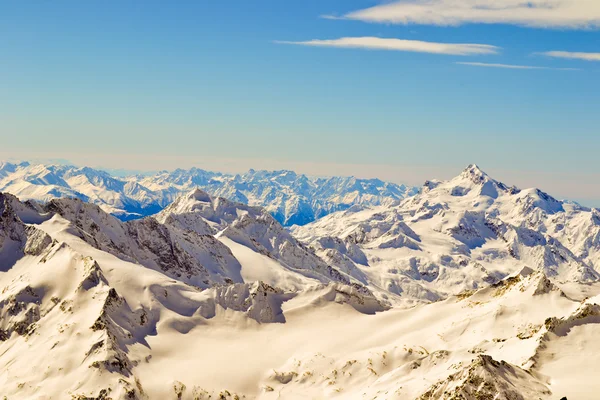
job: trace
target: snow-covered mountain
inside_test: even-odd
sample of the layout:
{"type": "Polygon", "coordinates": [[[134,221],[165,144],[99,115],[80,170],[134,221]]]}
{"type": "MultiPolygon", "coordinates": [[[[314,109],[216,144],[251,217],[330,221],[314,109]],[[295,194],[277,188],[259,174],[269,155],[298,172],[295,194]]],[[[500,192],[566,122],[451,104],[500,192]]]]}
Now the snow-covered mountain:
{"type": "Polygon", "coordinates": [[[181,194],[197,188],[205,190],[211,194],[254,206],[265,207],[283,226],[303,225],[333,212],[343,210],[355,205],[390,205],[416,193],[417,189],[373,179],[360,179],[349,177],[312,178],[289,171],[250,171],[244,174],[233,175],[210,172],[195,168],[170,172],[161,172],[151,176],[114,177],[103,171],[85,167],[81,168],[70,166],[0,163],[0,191],[15,194],[19,199],[44,202],[61,197],[73,197],[98,205],[108,212],[123,220],[133,219],[155,214],[173,201],[181,194]]]}
{"type": "Polygon", "coordinates": [[[535,189],[519,191],[494,180],[473,165],[450,182],[427,182],[421,193],[398,204],[368,208],[358,206],[330,215],[304,227],[286,230],[265,209],[216,197],[196,188],[181,195],[155,216],[123,222],[96,205],[71,198],[54,199],[45,204],[22,202],[10,194],[0,194],[0,392],[7,399],[304,399],[463,399],[468,400],[595,399],[600,387],[595,367],[600,361],[599,211],[560,202],[535,189]]]}
{"type": "Polygon", "coordinates": [[[306,289],[314,293],[315,301],[344,303],[362,312],[374,313],[389,308],[374,297],[360,282],[330,266],[291,236],[272,216],[262,209],[212,197],[197,189],[181,197],[155,217],[122,222],[95,205],[76,199],[54,199],[46,204],[22,203],[10,194],[0,194],[0,280],[3,290],[0,300],[0,333],[1,347],[0,364],[5,372],[0,382],[1,392],[12,398],[89,398],[146,398],[134,368],[152,356],[146,338],[156,335],[160,325],[166,324],[182,334],[226,312],[261,323],[285,322],[281,305],[306,289]]]}
{"type": "Polygon", "coordinates": [[[523,266],[528,266],[560,281],[596,282],[600,276],[600,211],[557,200],[537,189],[519,190],[492,179],[475,165],[471,165],[455,178],[447,182],[427,181],[419,194],[405,200],[400,205],[365,208],[356,207],[329,215],[311,224],[293,229],[295,235],[314,248],[326,261],[340,266],[345,271],[358,271],[353,275],[364,283],[401,296],[405,299],[435,301],[464,290],[478,289],[483,285],[497,282],[523,266]]]}
{"type": "Polygon", "coordinates": [[[395,204],[406,197],[417,193],[417,188],[394,184],[376,179],[359,179],[352,177],[313,178],[290,171],[259,171],[251,170],[244,174],[232,175],[216,174],[193,168],[189,170],[177,170],[173,172],[165,172],[142,179],[139,183],[155,191],[168,191],[171,187],[185,191],[195,187],[199,187],[214,195],[251,205],[265,207],[283,226],[302,225],[311,222],[333,212],[343,210],[355,205],[388,205],[395,204]]]}

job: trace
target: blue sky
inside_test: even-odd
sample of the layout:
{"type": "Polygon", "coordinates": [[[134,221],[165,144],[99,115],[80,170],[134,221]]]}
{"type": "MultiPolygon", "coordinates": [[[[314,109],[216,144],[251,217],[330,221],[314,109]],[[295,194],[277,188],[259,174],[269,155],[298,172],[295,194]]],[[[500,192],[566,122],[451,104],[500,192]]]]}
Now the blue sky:
{"type": "Polygon", "coordinates": [[[472,0],[433,0],[427,8],[417,0],[381,3],[373,0],[239,1],[0,1],[0,131],[2,135],[1,158],[41,159],[65,158],[81,164],[119,168],[154,169],[196,166],[217,170],[242,171],[250,168],[293,169],[313,174],[349,174],[417,184],[428,177],[449,178],[473,161],[499,179],[522,186],[539,186],[560,197],[570,197],[600,207],[600,160],[598,156],[600,116],[600,4],[584,0],[549,0],[550,10],[536,8],[542,0],[533,0],[526,10],[514,9],[514,0],[494,0],[507,7],[483,12],[471,6],[472,0]],[[396,50],[371,49],[375,42],[396,50]],[[405,51],[408,46],[421,52],[405,51]]]}

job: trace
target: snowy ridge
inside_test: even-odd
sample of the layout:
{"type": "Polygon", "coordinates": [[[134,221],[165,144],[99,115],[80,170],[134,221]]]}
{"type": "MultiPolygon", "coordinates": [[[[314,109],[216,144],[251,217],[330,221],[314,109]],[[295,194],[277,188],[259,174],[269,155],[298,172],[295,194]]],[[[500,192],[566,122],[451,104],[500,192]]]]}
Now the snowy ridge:
{"type": "Polygon", "coordinates": [[[100,207],[73,199],[54,199],[43,207],[44,211],[53,213],[70,222],[67,231],[96,248],[130,262],[136,262],[200,288],[212,287],[216,284],[243,283],[242,266],[229,247],[218,239],[227,238],[259,254],[279,262],[281,267],[291,272],[322,283],[335,282],[360,284],[327,264],[294,238],[272,217],[262,209],[248,206],[221,198],[215,198],[197,189],[181,197],[155,217],[123,222],[104,212],[100,207]]]}
{"type": "MultiPolygon", "coordinates": [[[[367,289],[326,264],[296,241],[264,210],[215,198],[197,190],[181,198],[161,214],[165,225],[152,217],[123,223],[96,206],[73,199],[54,199],[44,206],[33,203],[21,203],[12,195],[0,194],[0,280],[5,285],[0,300],[0,345],[6,358],[0,357],[0,363],[9,373],[0,382],[3,392],[14,398],[30,398],[41,395],[45,398],[62,398],[67,394],[75,398],[149,398],[136,372],[136,367],[152,358],[147,340],[163,324],[181,334],[229,312],[240,321],[248,319],[261,323],[284,323],[282,304],[300,294],[300,290],[335,290],[345,295],[333,298],[323,297],[324,301],[351,305],[362,312],[385,309],[367,289]],[[253,274],[254,265],[244,256],[239,260],[231,249],[212,234],[184,227],[176,223],[175,211],[188,216],[195,213],[199,226],[226,231],[241,218],[249,232],[261,232],[257,238],[271,244],[262,253],[240,244],[254,255],[252,261],[261,257],[271,260],[273,271],[262,276],[265,280],[285,284],[283,289],[264,281],[247,280],[244,276],[253,274]],[[37,365],[48,365],[25,376],[27,357],[20,356],[16,364],[11,361],[22,345],[33,349],[37,365]],[[52,360],[38,358],[50,352],[57,356],[52,360]],[[279,233],[285,236],[276,240],[273,236],[279,233]],[[251,226],[266,224],[266,229],[251,226]]],[[[239,227],[237,238],[243,241],[260,243],[239,227]]]]}
{"type": "Polygon", "coordinates": [[[69,197],[96,204],[108,212],[123,220],[135,219],[157,213],[182,194],[199,187],[214,195],[254,206],[265,207],[283,226],[303,225],[335,211],[343,210],[355,205],[369,205],[392,204],[416,193],[417,189],[373,179],[359,179],[351,177],[312,178],[289,171],[250,171],[244,174],[233,175],[210,172],[195,168],[187,170],[178,169],[172,172],[164,171],[151,176],[114,177],[105,172],[86,167],[47,165],[31,165],[25,162],[20,164],[0,163],[0,191],[11,193],[23,200],[33,200],[44,203],[54,198],[69,197]]]}
{"type": "Polygon", "coordinates": [[[447,182],[427,181],[419,194],[405,200],[397,206],[383,206],[368,208],[354,208],[327,216],[309,225],[293,228],[293,233],[315,249],[319,255],[344,271],[356,270],[354,276],[364,276],[363,284],[379,287],[407,299],[434,301],[465,290],[470,290],[498,281],[524,266],[543,271],[550,277],[559,281],[594,282],[600,280],[599,210],[559,201],[537,189],[520,190],[506,185],[491,178],[477,167],[472,165],[455,178],[447,182]],[[360,254],[360,259],[349,257],[339,250],[340,244],[333,246],[323,244],[333,240],[353,249],[351,253],[360,254]]]}
{"type": "Polygon", "coordinates": [[[96,205],[70,198],[49,200],[48,204],[24,203],[8,193],[0,196],[0,389],[8,399],[291,399],[314,398],[351,399],[562,399],[593,399],[600,388],[595,371],[600,351],[600,284],[598,280],[598,211],[556,201],[538,190],[520,190],[501,184],[472,166],[450,182],[428,182],[422,193],[397,205],[352,208],[293,231],[303,244],[263,209],[220,198],[194,188],[155,216],[124,223],[96,205]]]}

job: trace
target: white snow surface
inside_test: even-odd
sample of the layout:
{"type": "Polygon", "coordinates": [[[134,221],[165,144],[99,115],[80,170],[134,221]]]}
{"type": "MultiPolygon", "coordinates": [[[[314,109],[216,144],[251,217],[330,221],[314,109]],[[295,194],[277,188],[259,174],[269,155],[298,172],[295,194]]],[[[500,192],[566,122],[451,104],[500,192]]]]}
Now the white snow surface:
{"type": "Polygon", "coordinates": [[[72,199],[55,199],[44,205],[24,203],[9,194],[0,194],[0,391],[7,399],[463,399],[468,400],[595,399],[600,388],[595,367],[600,361],[600,286],[598,282],[598,211],[563,203],[537,190],[510,189],[472,166],[450,182],[428,182],[420,194],[397,205],[347,210],[294,230],[295,238],[265,210],[213,196],[194,188],[156,216],[123,223],[95,205],[72,199]]]}
{"type": "Polygon", "coordinates": [[[44,202],[61,197],[72,197],[96,204],[121,219],[127,220],[155,214],[182,194],[197,188],[203,189],[217,197],[224,197],[237,202],[263,207],[285,226],[306,224],[332,212],[346,209],[356,204],[367,205],[393,204],[417,192],[417,188],[385,182],[377,179],[359,179],[351,177],[314,178],[288,171],[259,171],[251,170],[246,173],[234,175],[211,172],[195,168],[187,170],[179,169],[170,172],[164,171],[148,176],[115,177],[103,171],[85,167],[17,163],[0,163],[0,191],[16,195],[19,199],[44,202]]]}
{"type": "Polygon", "coordinates": [[[296,237],[313,247],[327,261],[346,271],[377,292],[378,287],[383,294],[398,295],[402,301],[435,301],[465,290],[472,290],[497,281],[525,266],[541,271],[557,281],[590,283],[598,281],[600,266],[600,211],[557,200],[537,189],[519,190],[492,179],[475,165],[471,165],[455,178],[446,182],[426,182],[419,194],[403,201],[400,205],[365,208],[355,208],[332,214],[306,226],[291,228],[296,237]]]}

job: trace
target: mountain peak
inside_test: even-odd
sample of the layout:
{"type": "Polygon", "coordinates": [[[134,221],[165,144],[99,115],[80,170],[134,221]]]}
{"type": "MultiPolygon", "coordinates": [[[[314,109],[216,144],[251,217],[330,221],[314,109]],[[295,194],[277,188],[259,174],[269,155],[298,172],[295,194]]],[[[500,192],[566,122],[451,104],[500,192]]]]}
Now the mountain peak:
{"type": "Polygon", "coordinates": [[[474,164],[470,164],[461,172],[461,177],[467,178],[475,183],[483,183],[486,181],[491,179],[478,165],[474,164]]]}
{"type": "Polygon", "coordinates": [[[196,188],[191,191],[190,191],[186,197],[191,200],[194,200],[202,202],[211,202],[211,198],[209,194],[199,188],[196,188]]]}
{"type": "Polygon", "coordinates": [[[467,181],[481,188],[480,193],[488,196],[494,198],[498,197],[498,191],[507,192],[511,194],[515,194],[521,191],[515,187],[509,187],[504,184],[503,183],[492,178],[477,165],[475,164],[470,164],[467,168],[462,171],[460,175],[453,180],[453,182],[467,181]]]}
{"type": "Polygon", "coordinates": [[[209,194],[198,188],[196,188],[177,197],[172,203],[157,214],[157,218],[160,222],[164,222],[167,217],[171,214],[181,214],[193,212],[207,207],[212,208],[212,200],[213,200],[209,194]]]}

